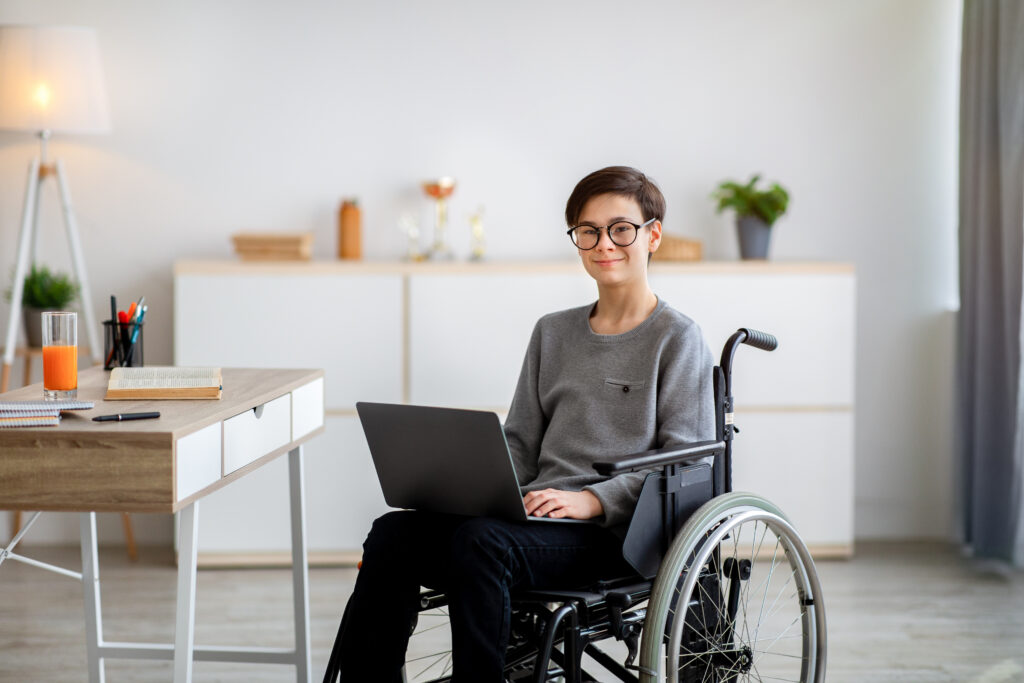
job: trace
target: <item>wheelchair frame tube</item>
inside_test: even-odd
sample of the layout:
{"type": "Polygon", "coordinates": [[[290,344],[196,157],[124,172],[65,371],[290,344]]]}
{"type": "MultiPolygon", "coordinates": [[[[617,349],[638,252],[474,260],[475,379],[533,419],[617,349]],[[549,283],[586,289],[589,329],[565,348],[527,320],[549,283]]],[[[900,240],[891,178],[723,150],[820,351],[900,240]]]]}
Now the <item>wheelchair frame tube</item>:
{"type": "Polygon", "coordinates": [[[732,362],[737,347],[746,340],[747,335],[745,330],[741,329],[729,337],[723,349],[720,364],[724,376],[723,399],[724,417],[721,437],[725,444],[723,459],[724,468],[723,489],[720,493],[727,493],[732,492],[732,443],[734,431],[734,406],[732,392],[732,362]]]}
{"type": "Polygon", "coordinates": [[[720,366],[724,375],[724,422],[721,437],[725,443],[724,458],[724,493],[732,492],[732,443],[734,431],[734,402],[732,394],[732,363],[735,352],[739,345],[744,343],[766,351],[774,351],[778,345],[778,341],[773,335],[749,328],[740,328],[729,337],[723,349],[720,361],[720,366]]]}

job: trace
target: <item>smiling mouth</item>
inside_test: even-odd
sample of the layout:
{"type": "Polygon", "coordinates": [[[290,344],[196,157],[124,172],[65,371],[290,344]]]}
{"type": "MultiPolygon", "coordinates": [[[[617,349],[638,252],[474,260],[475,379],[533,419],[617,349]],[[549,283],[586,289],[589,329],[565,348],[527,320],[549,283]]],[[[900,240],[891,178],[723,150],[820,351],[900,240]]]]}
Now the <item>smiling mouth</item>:
{"type": "Polygon", "coordinates": [[[620,262],[624,259],[612,259],[608,260],[595,260],[594,263],[598,265],[612,265],[616,263],[620,262]]]}

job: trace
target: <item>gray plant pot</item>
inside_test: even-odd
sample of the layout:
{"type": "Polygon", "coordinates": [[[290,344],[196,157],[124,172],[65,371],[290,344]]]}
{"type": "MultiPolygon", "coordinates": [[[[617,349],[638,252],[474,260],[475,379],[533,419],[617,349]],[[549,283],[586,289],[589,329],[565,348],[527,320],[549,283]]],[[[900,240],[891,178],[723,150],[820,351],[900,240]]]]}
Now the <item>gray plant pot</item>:
{"type": "Polygon", "coordinates": [[[767,260],[771,231],[771,227],[759,218],[755,216],[745,216],[738,219],[737,224],[737,230],[739,239],[741,258],[745,260],[767,260]]]}
{"type": "Polygon", "coordinates": [[[42,328],[41,317],[43,309],[23,307],[23,314],[24,326],[28,347],[42,347],[42,328]]]}

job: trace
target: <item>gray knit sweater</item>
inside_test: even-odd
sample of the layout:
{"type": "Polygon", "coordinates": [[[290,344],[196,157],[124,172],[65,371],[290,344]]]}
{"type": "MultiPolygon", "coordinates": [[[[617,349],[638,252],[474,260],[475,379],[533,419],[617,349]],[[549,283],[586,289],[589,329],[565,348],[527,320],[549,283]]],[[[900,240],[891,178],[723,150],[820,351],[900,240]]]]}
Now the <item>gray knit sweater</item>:
{"type": "Polygon", "coordinates": [[[712,357],[697,324],[660,300],[655,309],[641,325],[623,334],[603,335],[593,332],[588,321],[594,304],[550,314],[536,322],[504,429],[523,493],[546,488],[593,492],[604,508],[603,525],[614,527],[630,521],[645,473],[639,472],[607,478],[596,473],[592,464],[674,444],[714,439],[712,357]]]}

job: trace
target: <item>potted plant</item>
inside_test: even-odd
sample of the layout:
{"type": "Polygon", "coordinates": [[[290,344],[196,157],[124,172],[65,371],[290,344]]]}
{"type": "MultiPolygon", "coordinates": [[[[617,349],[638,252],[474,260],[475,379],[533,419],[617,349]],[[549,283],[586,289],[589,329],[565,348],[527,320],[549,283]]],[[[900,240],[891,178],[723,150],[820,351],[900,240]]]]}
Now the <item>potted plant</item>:
{"type": "Polygon", "coordinates": [[[737,229],[740,245],[741,259],[767,259],[772,224],[787,211],[789,193],[777,183],[773,183],[767,190],[759,190],[756,186],[761,176],[756,173],[746,185],[731,181],[722,182],[712,196],[718,202],[716,214],[730,208],[735,212],[737,220],[737,229]]]}
{"type": "MultiPolygon", "coordinates": [[[[41,313],[45,310],[63,310],[78,296],[78,285],[63,273],[53,273],[45,266],[38,267],[33,264],[28,275],[25,277],[22,298],[22,305],[27,342],[30,347],[42,347],[42,332],[41,313]]],[[[6,296],[9,301],[13,290],[7,290],[6,296]]]]}

